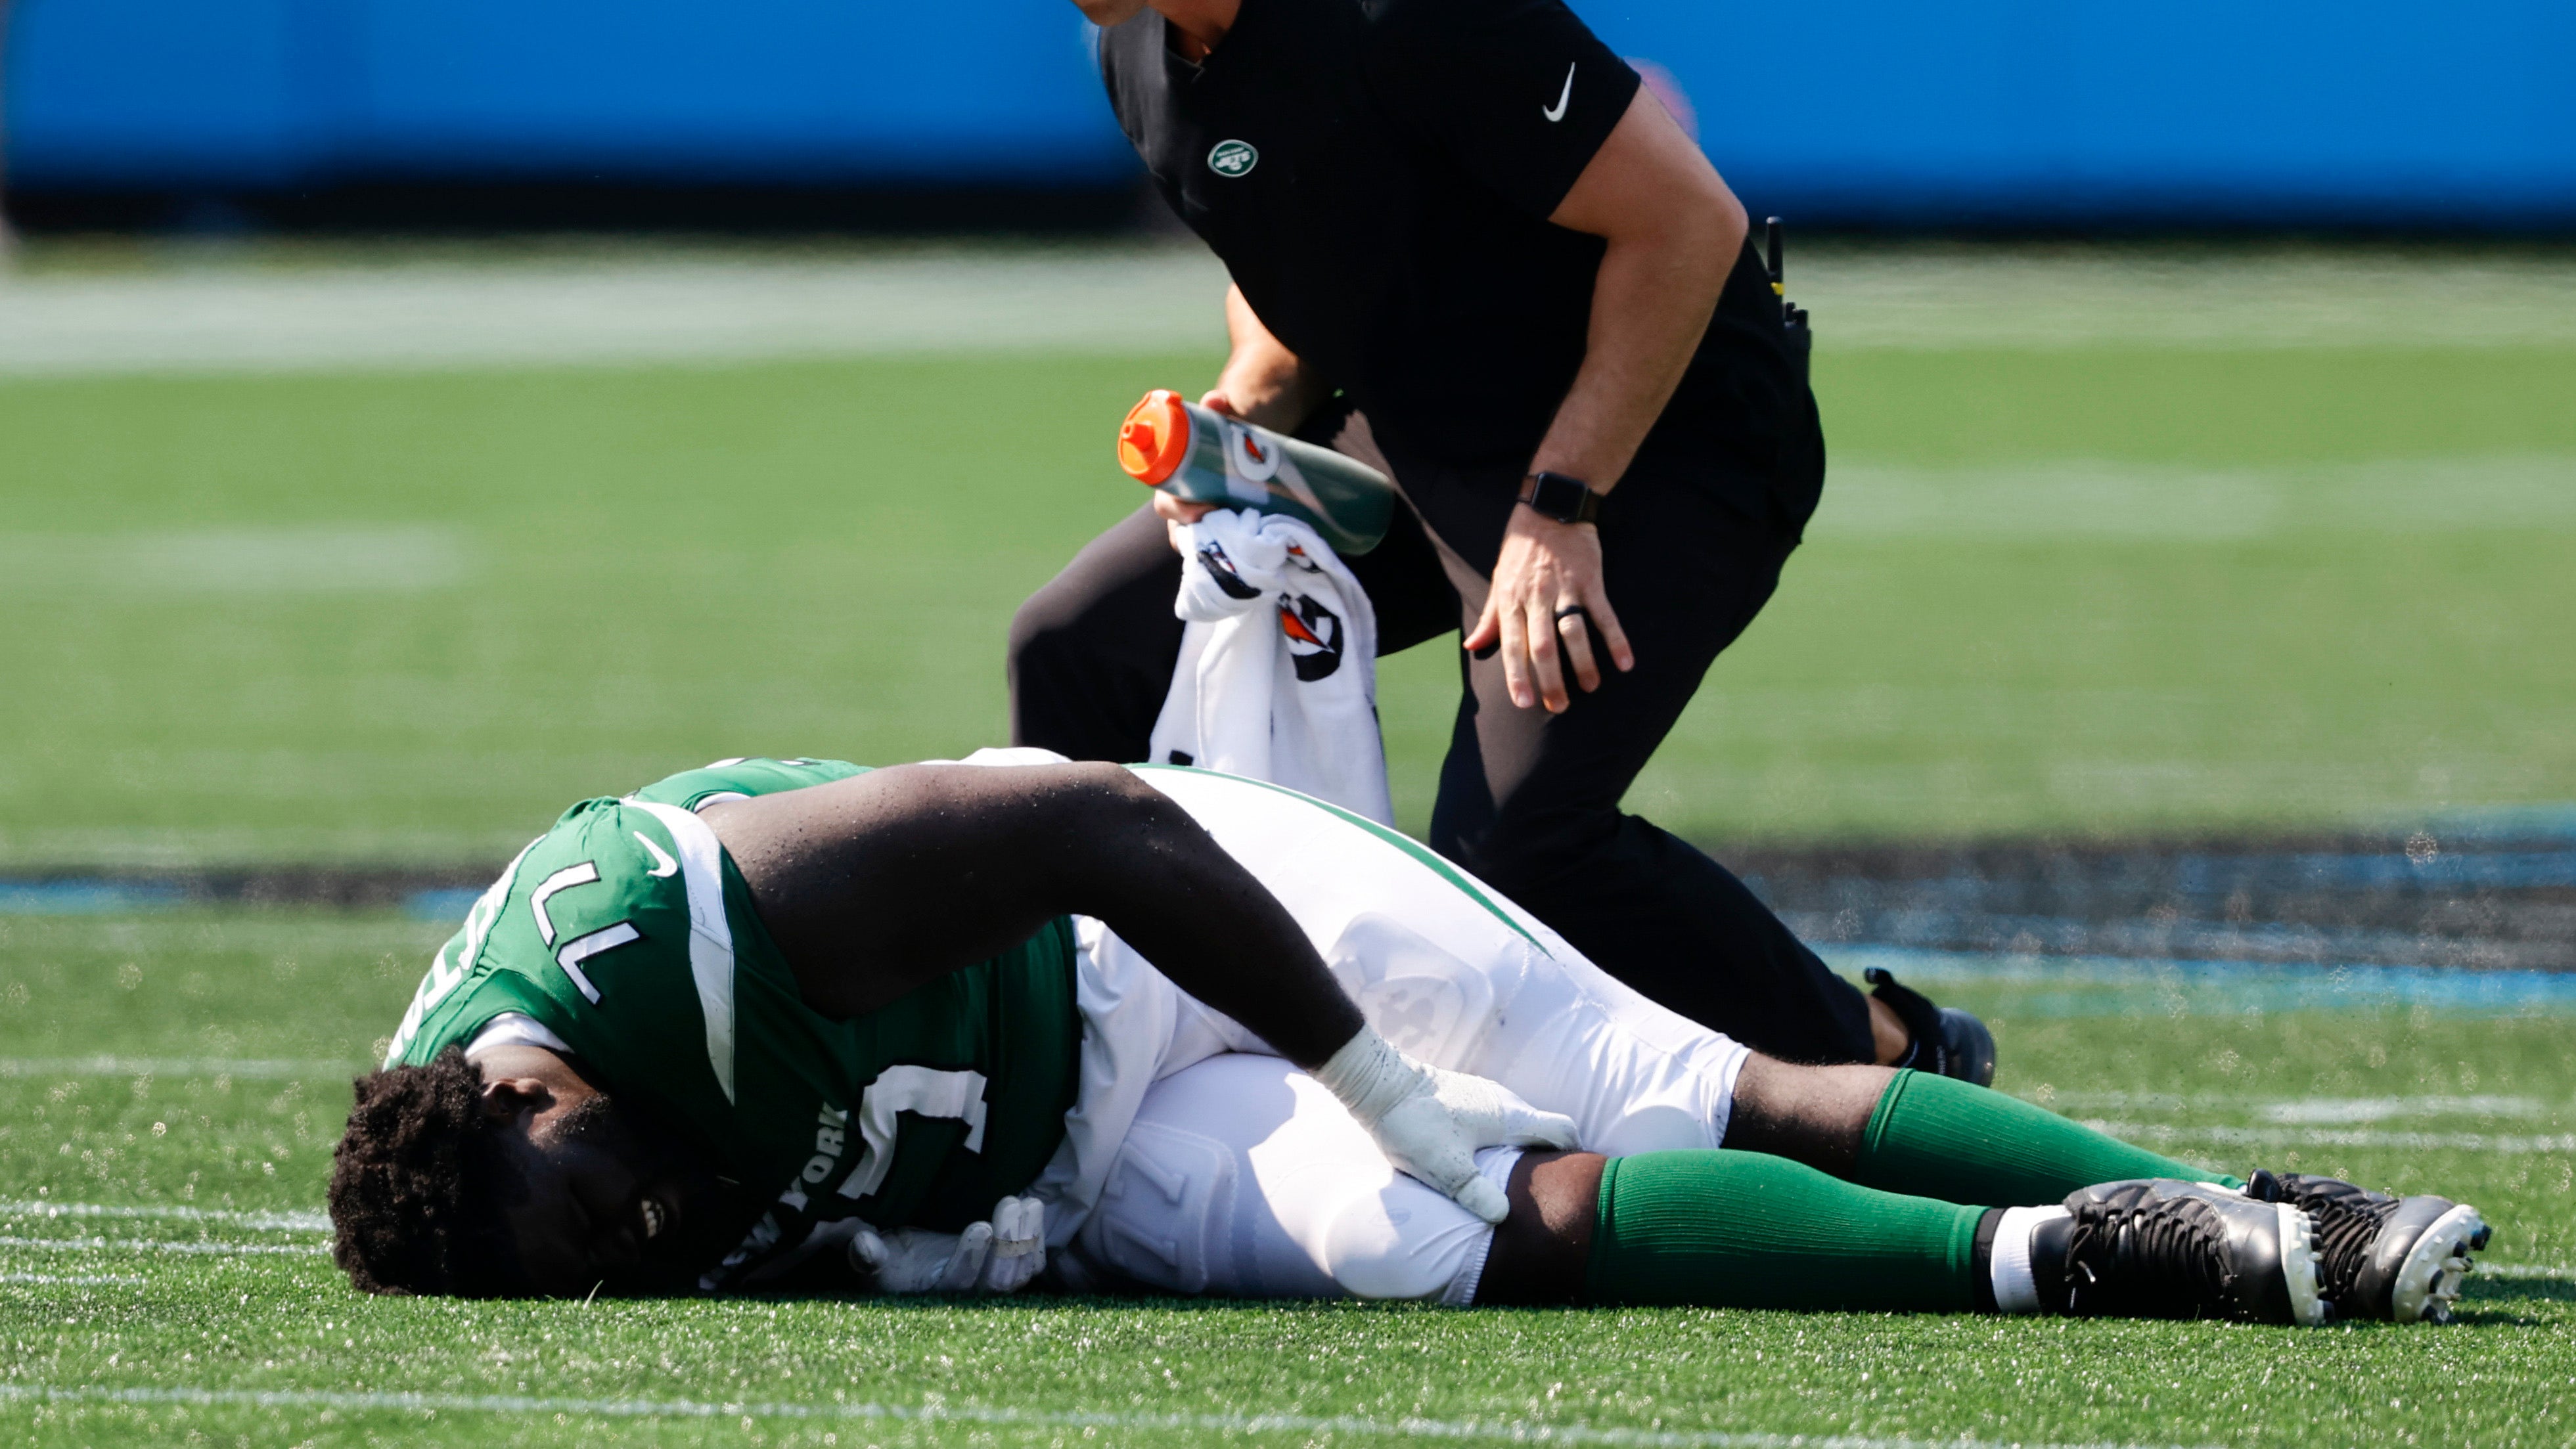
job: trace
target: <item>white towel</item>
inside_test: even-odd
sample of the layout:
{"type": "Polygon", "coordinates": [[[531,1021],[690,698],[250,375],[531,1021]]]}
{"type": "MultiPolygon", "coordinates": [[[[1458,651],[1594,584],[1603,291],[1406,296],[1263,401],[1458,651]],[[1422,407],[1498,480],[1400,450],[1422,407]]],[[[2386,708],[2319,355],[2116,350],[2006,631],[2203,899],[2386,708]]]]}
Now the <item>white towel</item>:
{"type": "Polygon", "coordinates": [[[1188,623],[1170,691],[1150,738],[1155,763],[1187,763],[1283,785],[1391,826],[1393,818],[1374,697],[1376,626],[1372,604],[1347,568],[1309,525],[1281,515],[1219,510],[1183,530],[1188,553],[1174,613],[1188,623]]]}

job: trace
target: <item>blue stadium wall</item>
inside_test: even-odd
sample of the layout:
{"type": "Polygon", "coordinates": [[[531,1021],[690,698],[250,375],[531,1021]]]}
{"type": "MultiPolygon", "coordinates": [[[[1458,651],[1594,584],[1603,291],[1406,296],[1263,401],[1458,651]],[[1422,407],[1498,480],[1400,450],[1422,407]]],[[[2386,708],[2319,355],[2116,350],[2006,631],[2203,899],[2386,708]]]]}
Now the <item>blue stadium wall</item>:
{"type": "MultiPolygon", "coordinates": [[[[832,0],[15,0],[1,62],[9,181],[20,188],[217,194],[370,185],[578,181],[647,186],[1118,188],[1135,172],[1088,65],[1079,17],[1065,0],[976,0],[964,5],[832,0]]],[[[1681,0],[1577,0],[1576,8],[1619,50],[1668,69],[1696,109],[1703,145],[1754,205],[1807,219],[1900,226],[2145,224],[2546,227],[2576,224],[2576,0],[2456,0],[2440,7],[2387,1],[1803,0],[1757,5],[1681,0]]]]}

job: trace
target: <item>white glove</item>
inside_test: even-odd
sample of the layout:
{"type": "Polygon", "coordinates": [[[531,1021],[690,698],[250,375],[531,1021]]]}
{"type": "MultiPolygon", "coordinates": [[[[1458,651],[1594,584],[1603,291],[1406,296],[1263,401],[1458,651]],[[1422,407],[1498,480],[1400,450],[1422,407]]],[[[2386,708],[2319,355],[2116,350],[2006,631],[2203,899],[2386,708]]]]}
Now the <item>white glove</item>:
{"type": "Polygon", "coordinates": [[[881,1233],[862,1225],[846,1248],[853,1267],[872,1276],[880,1290],[887,1293],[1002,1294],[1017,1292],[1045,1267],[1044,1204],[1035,1198],[1012,1197],[999,1201],[990,1221],[971,1224],[959,1235],[905,1227],[881,1233]]]}
{"type": "Polygon", "coordinates": [[[1420,1064],[1403,1055],[1371,1028],[1365,1027],[1312,1073],[1368,1130],[1395,1167],[1437,1188],[1488,1223],[1501,1223],[1509,1211],[1504,1191],[1478,1175],[1473,1156],[1481,1148],[1505,1145],[1571,1149],[1577,1144],[1574,1122],[1564,1115],[1540,1111],[1497,1082],[1420,1064]]]}

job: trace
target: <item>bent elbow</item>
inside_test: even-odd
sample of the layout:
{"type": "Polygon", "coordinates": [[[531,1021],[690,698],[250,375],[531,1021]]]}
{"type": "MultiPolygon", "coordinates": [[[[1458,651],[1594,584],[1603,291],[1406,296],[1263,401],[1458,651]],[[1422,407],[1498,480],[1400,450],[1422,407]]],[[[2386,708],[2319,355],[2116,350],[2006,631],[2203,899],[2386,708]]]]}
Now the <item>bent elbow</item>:
{"type": "Polygon", "coordinates": [[[1738,197],[1721,182],[1717,184],[1716,205],[1716,222],[1723,252],[1729,257],[1743,244],[1750,232],[1749,214],[1738,197]]]}
{"type": "Polygon", "coordinates": [[[1623,250],[1675,281],[1687,278],[1706,287],[1712,298],[1732,270],[1749,231],[1749,215],[1734,194],[1711,172],[1694,184],[1678,187],[1644,224],[1609,239],[1613,248],[1623,250]]]}
{"type": "Polygon", "coordinates": [[[1733,266],[1735,255],[1750,232],[1749,213],[1734,193],[1713,170],[1704,170],[1697,183],[1682,194],[1674,210],[1673,229],[1687,238],[1685,243],[1693,254],[1717,267],[1720,279],[1733,266]]]}

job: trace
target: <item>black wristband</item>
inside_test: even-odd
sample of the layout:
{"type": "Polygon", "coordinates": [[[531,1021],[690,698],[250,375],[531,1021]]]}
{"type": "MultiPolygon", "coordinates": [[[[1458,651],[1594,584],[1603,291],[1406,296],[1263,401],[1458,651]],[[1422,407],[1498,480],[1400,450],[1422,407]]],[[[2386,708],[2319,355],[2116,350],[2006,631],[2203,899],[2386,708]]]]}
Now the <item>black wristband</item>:
{"type": "Polygon", "coordinates": [[[1581,479],[1550,471],[1541,471],[1524,477],[1518,501],[1544,516],[1569,524],[1593,523],[1597,521],[1602,495],[1593,491],[1581,479]]]}

